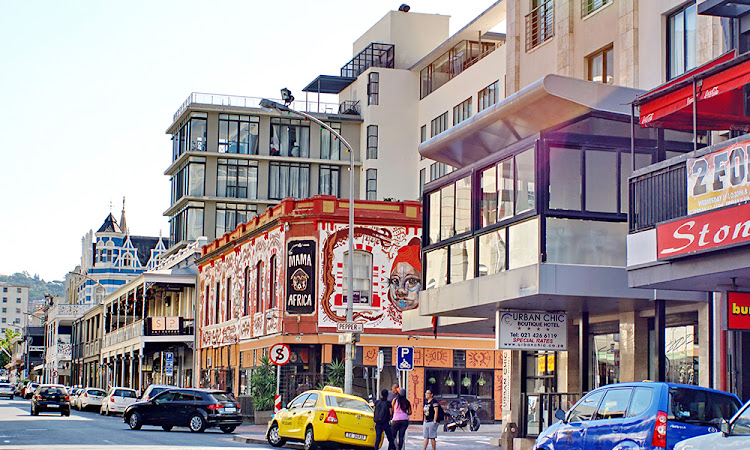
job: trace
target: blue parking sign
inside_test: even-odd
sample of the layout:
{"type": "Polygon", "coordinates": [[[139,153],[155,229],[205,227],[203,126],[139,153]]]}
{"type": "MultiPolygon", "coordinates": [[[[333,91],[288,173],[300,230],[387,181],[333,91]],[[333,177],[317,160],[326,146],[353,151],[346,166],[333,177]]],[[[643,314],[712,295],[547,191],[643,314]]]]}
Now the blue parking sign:
{"type": "Polygon", "coordinates": [[[414,366],[414,347],[403,347],[399,346],[397,349],[397,369],[409,371],[413,370],[414,366]]]}

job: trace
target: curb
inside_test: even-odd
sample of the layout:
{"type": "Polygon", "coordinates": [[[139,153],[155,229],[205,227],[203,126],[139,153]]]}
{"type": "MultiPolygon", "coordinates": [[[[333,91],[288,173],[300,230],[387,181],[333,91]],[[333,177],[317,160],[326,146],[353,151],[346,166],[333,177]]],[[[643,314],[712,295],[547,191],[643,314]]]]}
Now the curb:
{"type": "MultiPolygon", "coordinates": [[[[265,437],[258,437],[246,435],[233,435],[233,441],[248,444],[267,444],[268,442],[265,437]]],[[[303,444],[295,442],[287,442],[284,447],[297,448],[303,448],[303,444]]]]}

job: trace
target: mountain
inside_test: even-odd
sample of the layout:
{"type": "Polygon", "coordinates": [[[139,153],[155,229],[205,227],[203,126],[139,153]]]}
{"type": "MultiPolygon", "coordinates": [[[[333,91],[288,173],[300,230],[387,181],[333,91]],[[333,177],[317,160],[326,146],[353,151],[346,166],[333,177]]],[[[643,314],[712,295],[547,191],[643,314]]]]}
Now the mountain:
{"type": "Polygon", "coordinates": [[[54,281],[48,282],[41,279],[38,274],[31,276],[27,271],[20,273],[15,273],[9,276],[5,275],[0,275],[0,282],[4,282],[19,285],[25,285],[29,286],[29,301],[43,300],[46,293],[55,296],[65,296],[65,290],[64,281],[54,281]]]}

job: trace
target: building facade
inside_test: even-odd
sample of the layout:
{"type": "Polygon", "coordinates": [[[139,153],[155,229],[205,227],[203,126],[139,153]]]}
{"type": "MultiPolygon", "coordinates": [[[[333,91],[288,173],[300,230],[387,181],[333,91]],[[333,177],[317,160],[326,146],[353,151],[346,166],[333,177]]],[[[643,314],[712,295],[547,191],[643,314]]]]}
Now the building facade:
{"type": "Polygon", "coordinates": [[[4,337],[7,327],[20,332],[28,324],[29,304],[29,286],[6,283],[0,283],[0,292],[2,300],[0,304],[0,332],[4,337]]]}

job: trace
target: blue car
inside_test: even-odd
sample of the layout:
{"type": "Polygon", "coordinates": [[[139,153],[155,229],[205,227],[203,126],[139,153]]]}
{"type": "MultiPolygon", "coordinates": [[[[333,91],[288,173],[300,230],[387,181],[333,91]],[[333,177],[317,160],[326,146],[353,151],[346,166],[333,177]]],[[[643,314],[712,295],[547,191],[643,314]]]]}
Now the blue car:
{"type": "Polygon", "coordinates": [[[685,439],[718,431],[722,420],[729,420],[742,406],[737,396],[722,391],[680,384],[647,382],[620,383],[603,386],[588,393],[576,403],[570,411],[556,410],[555,417],[559,420],[540,434],[533,448],[548,450],[569,450],[673,449],[676,444],[685,439]]]}

